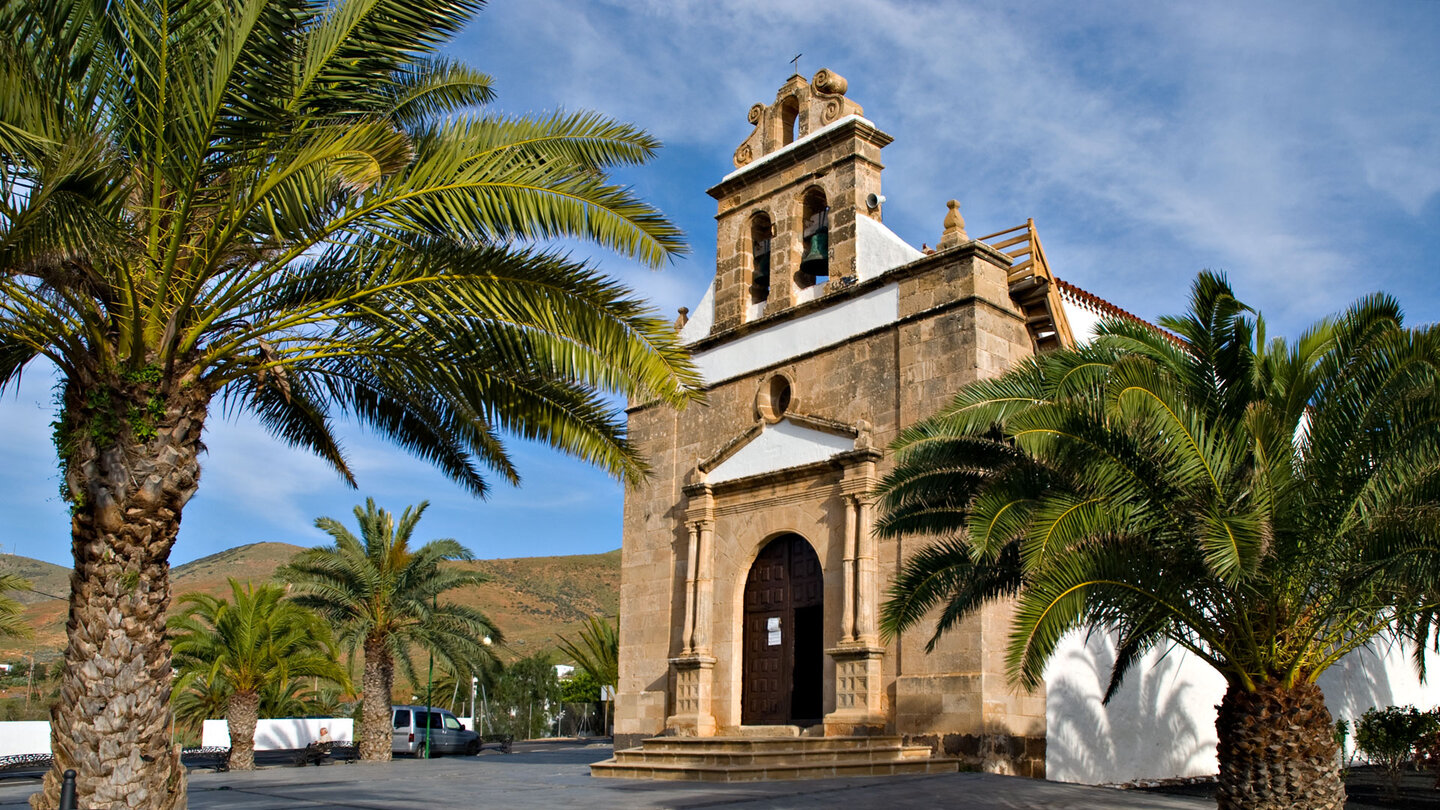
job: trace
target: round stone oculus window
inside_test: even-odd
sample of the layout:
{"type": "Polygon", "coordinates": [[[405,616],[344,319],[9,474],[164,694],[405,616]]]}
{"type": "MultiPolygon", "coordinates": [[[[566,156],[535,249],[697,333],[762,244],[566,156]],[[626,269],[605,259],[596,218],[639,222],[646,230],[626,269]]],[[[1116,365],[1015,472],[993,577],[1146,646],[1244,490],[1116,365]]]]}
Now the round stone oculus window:
{"type": "Polygon", "coordinates": [[[763,420],[770,423],[778,422],[794,406],[795,400],[789,379],[784,374],[775,374],[763,383],[757,396],[756,404],[758,413],[763,420]]]}

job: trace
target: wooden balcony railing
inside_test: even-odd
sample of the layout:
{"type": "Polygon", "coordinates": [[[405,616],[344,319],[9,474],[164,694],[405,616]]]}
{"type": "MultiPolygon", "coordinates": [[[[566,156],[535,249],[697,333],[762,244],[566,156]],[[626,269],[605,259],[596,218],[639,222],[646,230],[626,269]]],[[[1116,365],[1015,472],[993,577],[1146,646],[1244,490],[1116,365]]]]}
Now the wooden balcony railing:
{"type": "Polygon", "coordinates": [[[1009,288],[1012,299],[1024,312],[1027,328],[1038,351],[1075,346],[1075,341],[1064,313],[1058,285],[1049,265],[1032,218],[1027,220],[1025,224],[985,236],[978,239],[1005,254],[1011,261],[1008,276],[1009,288]]]}

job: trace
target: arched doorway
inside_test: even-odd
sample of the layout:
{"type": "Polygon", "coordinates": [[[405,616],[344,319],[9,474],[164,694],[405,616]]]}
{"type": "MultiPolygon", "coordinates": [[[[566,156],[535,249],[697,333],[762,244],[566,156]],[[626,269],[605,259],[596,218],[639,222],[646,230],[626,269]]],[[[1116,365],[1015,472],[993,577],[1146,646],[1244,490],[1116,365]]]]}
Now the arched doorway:
{"type": "Polygon", "coordinates": [[[776,537],[763,548],[749,570],[744,593],[742,725],[812,725],[820,722],[823,714],[823,575],[818,557],[805,539],[794,533],[776,537]]]}

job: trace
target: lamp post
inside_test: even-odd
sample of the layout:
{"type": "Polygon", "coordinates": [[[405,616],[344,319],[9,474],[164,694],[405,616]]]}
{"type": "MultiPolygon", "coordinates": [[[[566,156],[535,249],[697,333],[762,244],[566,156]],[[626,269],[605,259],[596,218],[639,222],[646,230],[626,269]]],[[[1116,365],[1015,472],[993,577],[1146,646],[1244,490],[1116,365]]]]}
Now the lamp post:
{"type": "MultiPolygon", "coordinates": [[[[424,758],[431,759],[431,741],[436,720],[431,706],[433,682],[433,647],[429,654],[429,671],[427,679],[426,704],[425,708],[427,720],[424,748],[424,758]]],[[[432,594],[432,612],[431,617],[432,622],[434,612],[437,606],[437,596],[432,594]]]]}
{"type": "MultiPolygon", "coordinates": [[[[470,677],[469,682],[469,715],[471,719],[475,719],[475,685],[480,685],[480,697],[483,701],[481,711],[485,713],[484,718],[485,724],[483,730],[479,721],[475,721],[475,733],[482,735],[490,733],[490,698],[485,697],[485,685],[481,682],[480,677],[470,677]]],[[[480,643],[487,647],[494,643],[488,635],[481,639],[480,643]]]]}

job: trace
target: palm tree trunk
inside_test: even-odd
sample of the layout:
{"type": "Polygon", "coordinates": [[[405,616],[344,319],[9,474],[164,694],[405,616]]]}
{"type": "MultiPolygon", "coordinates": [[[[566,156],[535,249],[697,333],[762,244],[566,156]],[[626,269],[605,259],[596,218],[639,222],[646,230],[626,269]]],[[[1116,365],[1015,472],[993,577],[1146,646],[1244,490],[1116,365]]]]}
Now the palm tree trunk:
{"type": "Polygon", "coordinates": [[[186,807],[186,781],[177,746],[171,744],[171,655],[165,635],[165,612],[171,599],[168,557],[179,529],[182,508],[198,486],[200,440],[208,399],[199,385],[182,388],[175,395],[161,399],[155,383],[120,384],[104,389],[83,390],[73,382],[67,385],[57,443],[72,504],[72,550],[74,556],[64,669],[58,703],[52,711],[51,733],[54,764],[31,803],[36,810],[56,809],[64,770],[76,769],[78,807],[141,807],[162,810],[186,807]]]}
{"type": "Polygon", "coordinates": [[[230,736],[231,752],[229,763],[230,770],[247,771],[255,769],[254,752],[254,736],[258,720],[259,694],[251,692],[245,693],[237,692],[232,694],[227,703],[227,723],[230,736]]]}
{"type": "Polygon", "coordinates": [[[391,696],[393,681],[393,661],[383,639],[371,637],[366,639],[364,647],[364,660],[360,757],[364,761],[389,761],[392,757],[392,737],[391,696]]]}
{"type": "Polygon", "coordinates": [[[1289,688],[1270,680],[1251,693],[1231,684],[1220,705],[1217,719],[1219,770],[1218,805],[1221,810],[1343,810],[1346,796],[1339,769],[1332,722],[1320,687],[1309,682],[1289,688]]]}

